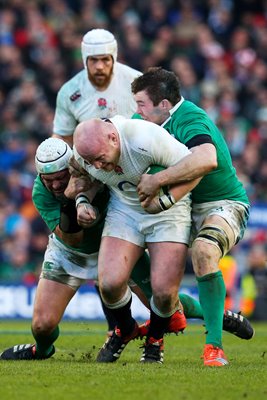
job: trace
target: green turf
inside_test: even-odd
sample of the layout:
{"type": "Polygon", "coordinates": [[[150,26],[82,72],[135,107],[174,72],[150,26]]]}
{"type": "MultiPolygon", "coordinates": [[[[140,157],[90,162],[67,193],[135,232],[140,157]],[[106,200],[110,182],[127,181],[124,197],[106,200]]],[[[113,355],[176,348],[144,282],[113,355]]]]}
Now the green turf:
{"type": "MultiPolygon", "coordinates": [[[[78,322],[63,322],[60,327],[62,332],[56,343],[57,352],[50,360],[38,361],[0,362],[0,400],[7,400],[52,400],[86,399],[105,400],[126,400],[130,399],[153,400],[243,400],[260,400],[267,399],[267,324],[254,324],[256,331],[255,337],[249,341],[241,340],[229,334],[224,333],[224,347],[231,365],[221,368],[204,368],[200,357],[204,341],[204,328],[200,325],[190,324],[183,335],[176,336],[172,335],[165,337],[165,361],[163,365],[143,365],[139,363],[141,352],[140,346],[142,342],[138,341],[131,342],[127,347],[117,363],[109,364],[99,364],[95,362],[97,351],[102,344],[105,336],[105,324],[78,322]]],[[[30,330],[30,322],[7,322],[0,321],[0,350],[15,344],[28,343],[32,342],[30,330]]]]}

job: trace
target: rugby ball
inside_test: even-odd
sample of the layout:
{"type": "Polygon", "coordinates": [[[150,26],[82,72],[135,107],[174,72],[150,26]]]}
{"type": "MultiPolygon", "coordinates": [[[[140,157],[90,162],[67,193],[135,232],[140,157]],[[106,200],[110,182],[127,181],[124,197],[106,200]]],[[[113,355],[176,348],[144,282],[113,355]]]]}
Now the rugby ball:
{"type": "MultiPolygon", "coordinates": [[[[147,174],[152,174],[152,175],[165,169],[167,168],[160,165],[155,164],[150,166],[149,166],[147,170],[146,171],[147,174]]],[[[168,186],[164,186],[160,188],[159,196],[163,196],[162,195],[167,193],[168,191],[168,186]]]]}

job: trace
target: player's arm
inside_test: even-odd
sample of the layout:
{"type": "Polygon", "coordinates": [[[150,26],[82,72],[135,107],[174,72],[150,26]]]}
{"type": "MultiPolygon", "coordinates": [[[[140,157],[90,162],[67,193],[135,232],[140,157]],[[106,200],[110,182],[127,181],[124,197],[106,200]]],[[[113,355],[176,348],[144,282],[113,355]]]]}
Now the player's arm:
{"type": "Polygon", "coordinates": [[[60,212],[58,225],[54,229],[55,234],[66,244],[73,247],[78,247],[83,239],[83,228],[79,224],[77,218],[76,202],[75,199],[65,196],[64,195],[64,199],[60,203],[60,212]]]}
{"type": "Polygon", "coordinates": [[[166,190],[164,194],[158,194],[151,199],[147,197],[142,201],[140,200],[142,206],[147,212],[152,214],[156,214],[160,212],[165,211],[170,208],[178,201],[183,198],[183,197],[194,189],[197,185],[201,179],[200,177],[189,182],[184,182],[180,184],[172,185],[166,190]]]}
{"type": "MultiPolygon", "coordinates": [[[[160,175],[157,178],[161,187],[167,184],[174,184],[189,181],[193,179],[202,177],[217,167],[217,154],[216,149],[212,142],[207,143],[207,142],[193,145],[195,146],[190,148],[191,141],[186,144],[192,153],[185,157],[176,164],[166,170],[162,171],[160,175]]],[[[202,135],[208,137],[208,135],[202,135]]]]}
{"type": "MultiPolygon", "coordinates": [[[[60,220],[54,231],[67,245],[77,248],[83,239],[83,228],[90,228],[97,224],[101,218],[101,212],[99,212],[98,208],[91,204],[97,193],[99,193],[102,189],[101,185],[96,181],[94,181],[89,191],[84,191],[76,195],[75,199],[71,198],[65,196],[65,201],[62,202],[60,206],[60,220]]],[[[68,193],[67,188],[64,194],[68,193]]]]}
{"type": "Polygon", "coordinates": [[[96,224],[99,220],[101,216],[97,207],[91,204],[97,194],[104,190],[104,185],[100,182],[91,177],[89,173],[72,157],[69,162],[69,169],[71,176],[68,186],[65,191],[68,197],[70,196],[75,197],[76,202],[77,216],[77,220],[80,226],[87,228],[91,227],[96,224]],[[89,183],[87,189],[82,189],[77,191],[77,185],[72,188],[71,190],[70,186],[73,179],[75,183],[76,179],[87,180],[89,183]]]}
{"type": "MultiPolygon", "coordinates": [[[[144,201],[145,199],[150,200],[157,195],[161,187],[169,185],[181,185],[181,195],[186,188],[187,188],[186,183],[192,181],[193,186],[191,189],[197,185],[194,185],[194,180],[202,177],[217,167],[217,154],[216,149],[212,142],[210,135],[198,135],[185,144],[190,149],[190,153],[186,155],[177,163],[156,174],[152,175],[143,174],[138,185],[138,192],[140,197],[140,201],[144,201]]],[[[177,199],[179,199],[179,191],[177,188],[177,199]]]]}
{"type": "Polygon", "coordinates": [[[102,216],[98,206],[92,204],[93,200],[95,199],[96,195],[104,191],[104,186],[100,181],[95,180],[92,186],[89,191],[80,193],[76,196],[76,200],[77,218],[78,224],[84,228],[88,228],[93,226],[98,223],[102,216]]]}
{"type": "Polygon", "coordinates": [[[53,132],[52,137],[58,138],[64,140],[72,149],[73,145],[73,135],[71,135],[65,136],[54,133],[53,132]]]}
{"type": "Polygon", "coordinates": [[[66,198],[62,199],[56,198],[46,187],[43,183],[40,175],[38,175],[33,185],[32,196],[33,204],[50,231],[55,233],[65,244],[75,247],[78,245],[83,238],[82,228],[76,223],[77,219],[77,215],[75,205],[75,200],[66,198]]]}
{"type": "Polygon", "coordinates": [[[101,189],[101,187],[96,180],[90,189],[90,190],[79,193],[74,199],[66,196],[69,193],[66,187],[64,201],[61,202],[60,207],[60,217],[59,222],[54,231],[58,237],[60,237],[68,246],[77,247],[83,239],[83,229],[92,227],[98,222],[101,216],[98,208],[91,205],[91,203],[96,195],[101,189]]]}
{"type": "Polygon", "coordinates": [[[68,144],[69,144],[72,149],[73,145],[73,133],[78,122],[77,121],[70,107],[69,100],[70,96],[69,94],[68,85],[65,84],[59,91],[57,96],[56,105],[55,115],[53,123],[53,130],[52,137],[59,138],[63,140],[68,144]]]}

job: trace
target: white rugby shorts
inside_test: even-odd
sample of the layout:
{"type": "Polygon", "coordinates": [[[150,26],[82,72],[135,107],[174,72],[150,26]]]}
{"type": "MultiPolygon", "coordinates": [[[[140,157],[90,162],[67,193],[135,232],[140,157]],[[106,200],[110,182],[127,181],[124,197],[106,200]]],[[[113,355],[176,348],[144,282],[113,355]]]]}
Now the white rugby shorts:
{"type": "Polygon", "coordinates": [[[54,234],[49,235],[49,242],[45,254],[40,277],[43,278],[57,281],[68,285],[77,290],[78,287],[89,279],[96,280],[98,275],[97,265],[98,257],[98,252],[88,255],[71,249],[65,246],[58,240],[54,234]]]}
{"type": "Polygon", "coordinates": [[[239,241],[243,238],[244,232],[246,228],[248,220],[250,206],[244,203],[236,201],[226,200],[219,201],[209,202],[198,204],[192,204],[192,228],[190,241],[192,243],[201,227],[205,218],[212,215],[217,215],[225,219],[228,224],[231,228],[234,234],[234,238],[235,242],[230,244],[230,248],[239,241]]]}
{"type": "Polygon", "coordinates": [[[158,214],[150,214],[144,211],[142,208],[137,210],[113,198],[109,205],[102,236],[107,236],[119,238],[130,242],[142,247],[146,247],[146,243],[153,242],[175,242],[187,244],[189,243],[191,224],[191,210],[190,201],[187,196],[169,209],[158,214]]]}

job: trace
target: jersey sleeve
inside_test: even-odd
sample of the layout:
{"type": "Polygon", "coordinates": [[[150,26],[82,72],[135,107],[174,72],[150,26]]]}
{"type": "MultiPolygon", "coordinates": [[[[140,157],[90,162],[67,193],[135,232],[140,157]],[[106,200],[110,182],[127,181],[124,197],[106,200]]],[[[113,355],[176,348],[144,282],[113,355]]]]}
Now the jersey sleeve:
{"type": "Polygon", "coordinates": [[[54,231],[60,220],[60,203],[47,189],[43,184],[39,176],[36,177],[34,184],[32,194],[32,199],[35,206],[40,215],[50,230],[54,231]]]}
{"type": "Polygon", "coordinates": [[[69,95],[66,89],[66,86],[63,86],[58,93],[57,98],[55,115],[53,123],[53,133],[63,136],[68,136],[72,135],[77,125],[77,122],[69,106],[69,95]]]}

